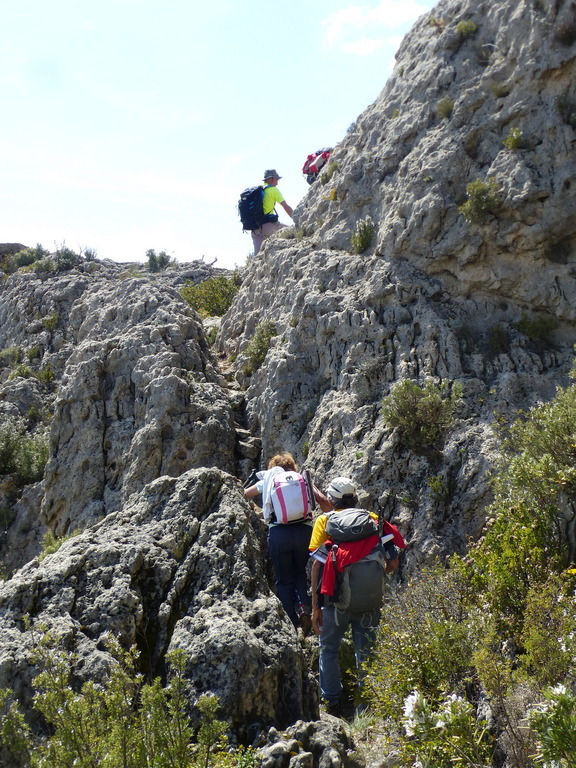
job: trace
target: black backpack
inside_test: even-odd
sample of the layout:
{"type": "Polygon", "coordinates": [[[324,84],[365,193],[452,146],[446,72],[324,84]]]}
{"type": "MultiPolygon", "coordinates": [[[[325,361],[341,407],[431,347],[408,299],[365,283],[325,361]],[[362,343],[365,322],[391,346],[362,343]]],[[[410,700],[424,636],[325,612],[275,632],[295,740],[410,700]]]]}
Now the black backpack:
{"type": "Polygon", "coordinates": [[[246,189],[242,192],[238,204],[238,210],[242,225],[244,231],[252,231],[258,229],[266,222],[278,222],[278,216],[276,213],[264,214],[263,208],[264,186],[260,185],[246,189]]]}
{"type": "Polygon", "coordinates": [[[246,189],[242,192],[238,204],[238,209],[243,229],[243,231],[252,231],[261,227],[265,219],[263,211],[263,201],[264,187],[261,185],[246,189]]]}

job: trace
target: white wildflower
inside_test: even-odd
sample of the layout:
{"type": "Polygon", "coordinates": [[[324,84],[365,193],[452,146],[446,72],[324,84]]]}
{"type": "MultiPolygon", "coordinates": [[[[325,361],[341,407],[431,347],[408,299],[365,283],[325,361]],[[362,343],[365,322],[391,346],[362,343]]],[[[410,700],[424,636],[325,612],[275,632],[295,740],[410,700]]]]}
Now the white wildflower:
{"type": "Polygon", "coordinates": [[[564,695],[567,693],[567,689],[565,685],[559,684],[558,685],[551,688],[550,691],[551,694],[556,696],[560,695],[564,695]]]}
{"type": "Polygon", "coordinates": [[[413,691],[405,700],[403,709],[405,718],[404,727],[405,731],[408,736],[412,736],[416,734],[418,726],[426,724],[429,718],[427,710],[428,704],[427,699],[417,691],[413,691]]]}

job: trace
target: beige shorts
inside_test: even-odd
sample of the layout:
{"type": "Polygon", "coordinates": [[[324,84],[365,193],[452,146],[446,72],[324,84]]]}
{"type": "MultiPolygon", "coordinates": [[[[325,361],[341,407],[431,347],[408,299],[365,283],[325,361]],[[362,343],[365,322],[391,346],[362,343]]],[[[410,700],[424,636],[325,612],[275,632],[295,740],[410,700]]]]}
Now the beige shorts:
{"type": "Polygon", "coordinates": [[[265,239],[281,229],[288,226],[280,222],[266,222],[258,229],[251,232],[254,248],[254,256],[258,253],[265,239]]]}

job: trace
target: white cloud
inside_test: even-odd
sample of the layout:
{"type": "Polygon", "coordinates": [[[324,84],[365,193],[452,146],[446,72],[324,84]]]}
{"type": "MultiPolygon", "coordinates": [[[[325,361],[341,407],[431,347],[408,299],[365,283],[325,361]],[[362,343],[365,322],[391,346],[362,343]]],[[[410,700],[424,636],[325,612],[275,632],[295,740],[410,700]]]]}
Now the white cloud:
{"type": "Polygon", "coordinates": [[[375,51],[383,47],[385,41],[381,39],[371,39],[366,37],[349,43],[345,43],[342,47],[344,52],[359,55],[369,55],[375,51]]]}
{"type": "Polygon", "coordinates": [[[428,10],[429,6],[415,0],[381,0],[376,6],[353,5],[335,12],[322,22],[324,30],[323,44],[327,48],[339,48],[348,53],[366,55],[383,47],[384,43],[389,41],[392,30],[397,31],[399,27],[412,24],[417,18],[428,10]],[[370,37],[365,37],[368,30],[370,37]]]}

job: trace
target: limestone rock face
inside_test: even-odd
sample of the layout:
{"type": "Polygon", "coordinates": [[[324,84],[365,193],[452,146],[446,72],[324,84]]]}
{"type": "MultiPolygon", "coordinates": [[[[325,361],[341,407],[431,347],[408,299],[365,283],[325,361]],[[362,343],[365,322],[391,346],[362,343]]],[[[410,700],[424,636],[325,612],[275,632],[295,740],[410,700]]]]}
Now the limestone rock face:
{"type": "Polygon", "coordinates": [[[478,536],[490,495],[487,477],[493,455],[495,417],[513,418],[517,411],[553,396],[556,385],[567,384],[576,338],[575,95],[576,47],[565,32],[576,25],[572,4],[444,1],[420,19],[400,47],[394,72],[378,99],[362,114],[331,155],[330,162],[295,213],[296,227],[270,239],[248,268],[237,301],[222,321],[218,344],[222,351],[236,356],[237,379],[247,387],[247,411],[251,428],[262,435],[264,461],[279,449],[291,450],[314,470],[320,485],[339,473],[358,481],[364,501],[400,523],[409,540],[408,567],[434,555],[464,548],[469,537],[478,536]],[[463,399],[454,427],[434,452],[408,450],[383,420],[381,402],[403,379],[462,385],[463,399]],[[262,366],[249,377],[244,373],[250,342],[260,323],[273,321],[276,332],[262,366]],[[372,236],[352,247],[359,226],[372,236]]]}
{"type": "Polygon", "coordinates": [[[29,704],[35,670],[28,655],[45,628],[65,647],[76,652],[76,673],[80,679],[100,679],[110,661],[105,642],[108,633],[127,646],[136,645],[141,653],[141,666],[153,676],[163,676],[166,652],[179,647],[186,651],[190,703],[206,690],[217,694],[231,725],[240,731],[249,724],[282,725],[313,716],[315,709],[296,633],[265,580],[263,555],[254,528],[261,524],[245,501],[238,481],[217,469],[192,469],[177,478],[162,477],[147,485],[119,510],[65,541],[55,553],[24,567],[0,587],[0,687],[12,687],[29,704]],[[24,625],[23,616],[29,616],[30,627],[24,625]]]}
{"type": "Polygon", "coordinates": [[[53,459],[49,462],[46,473],[46,494],[43,511],[46,522],[59,533],[119,508],[123,501],[151,480],[162,475],[177,476],[190,467],[215,466],[232,472],[235,436],[230,406],[217,383],[199,322],[171,290],[159,291],[146,281],[127,281],[86,294],[73,305],[68,325],[75,338],[75,348],[68,360],[56,400],[54,425],[51,436],[53,459]],[[77,500],[70,498],[71,489],[78,494],[77,500]]]}
{"type": "Polygon", "coordinates": [[[32,652],[47,630],[58,644],[72,653],[77,681],[102,680],[112,660],[106,638],[113,637],[126,648],[136,645],[142,670],[150,677],[166,678],[168,652],[179,647],[186,653],[191,716],[198,696],[208,690],[216,694],[233,730],[240,736],[253,727],[281,726],[317,716],[317,698],[296,632],[272,591],[265,527],[246,502],[237,476],[239,467],[254,454],[256,442],[237,419],[241,417],[241,398],[218,370],[200,320],[175,290],[186,279],[210,277],[202,266],[175,267],[153,279],[105,262],[81,262],[76,268],[57,273],[14,273],[1,285],[0,302],[0,417],[38,437],[50,426],[48,460],[42,481],[24,485],[2,465],[0,492],[5,530],[1,548],[3,570],[10,577],[0,588],[0,687],[12,688],[30,716],[37,666],[32,652]],[[63,544],[52,554],[42,558],[42,537],[48,532],[63,544]]]}
{"type": "MultiPolygon", "coordinates": [[[[191,467],[216,466],[226,471],[234,471],[235,430],[232,409],[218,382],[200,321],[173,288],[144,279],[115,279],[106,274],[73,272],[48,278],[17,274],[8,279],[0,308],[3,347],[21,347],[25,356],[34,349],[40,371],[49,369],[58,385],[49,406],[53,413],[51,424],[50,459],[46,470],[42,520],[59,536],[118,509],[126,498],[160,475],[177,476],[191,467]]],[[[3,384],[4,410],[24,415],[33,406],[40,410],[38,386],[27,383],[34,380],[18,378],[3,384]]]]}

